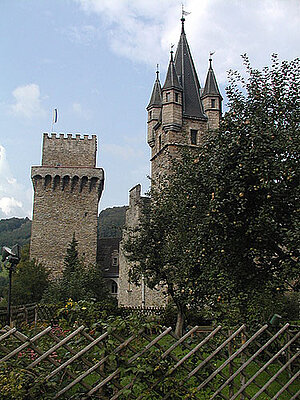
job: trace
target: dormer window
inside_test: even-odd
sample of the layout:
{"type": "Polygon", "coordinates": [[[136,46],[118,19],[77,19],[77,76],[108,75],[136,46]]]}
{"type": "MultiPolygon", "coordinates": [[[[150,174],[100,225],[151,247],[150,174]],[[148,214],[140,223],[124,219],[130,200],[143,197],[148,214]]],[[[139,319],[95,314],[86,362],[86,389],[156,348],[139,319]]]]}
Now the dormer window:
{"type": "Polygon", "coordinates": [[[211,108],[216,108],[216,99],[211,99],[211,108]]]}
{"type": "Polygon", "coordinates": [[[169,102],[170,100],[170,92],[167,92],[166,95],[166,101],[169,102]]]}

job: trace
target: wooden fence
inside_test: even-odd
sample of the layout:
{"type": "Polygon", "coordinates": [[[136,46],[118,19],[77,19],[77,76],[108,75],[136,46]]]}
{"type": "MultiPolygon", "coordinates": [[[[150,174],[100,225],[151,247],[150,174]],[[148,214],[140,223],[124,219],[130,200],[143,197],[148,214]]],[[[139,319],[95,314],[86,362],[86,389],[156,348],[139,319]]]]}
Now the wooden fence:
{"type": "Polygon", "coordinates": [[[244,325],[233,331],[224,330],[220,325],[213,328],[195,326],[178,340],[171,328],[164,328],[159,331],[154,332],[144,328],[125,336],[123,332],[115,328],[96,334],[87,331],[83,325],[67,333],[59,327],[48,327],[29,338],[15,328],[4,327],[0,334],[0,362],[20,366],[39,376],[45,371],[44,381],[52,382],[53,398],[70,398],[76,393],[82,393],[80,398],[123,399],[137,400],[148,399],[200,399],[204,400],[209,399],[264,399],[295,400],[300,397],[299,375],[300,329],[286,324],[276,329],[266,324],[254,333],[248,333],[244,325]]]}
{"type": "MultiPolygon", "coordinates": [[[[12,324],[17,327],[18,327],[23,323],[43,322],[44,321],[50,322],[56,319],[57,310],[61,307],[54,304],[41,304],[33,303],[31,304],[21,305],[17,306],[13,306],[11,312],[12,313],[11,318],[12,324]]],[[[117,314],[121,316],[125,317],[132,314],[147,316],[155,315],[158,316],[164,313],[164,307],[143,307],[137,306],[135,307],[122,307],[118,308],[117,314]]],[[[0,326],[6,325],[7,319],[7,307],[0,307],[0,326]]],[[[107,310],[104,306],[102,310],[107,310]]]]}

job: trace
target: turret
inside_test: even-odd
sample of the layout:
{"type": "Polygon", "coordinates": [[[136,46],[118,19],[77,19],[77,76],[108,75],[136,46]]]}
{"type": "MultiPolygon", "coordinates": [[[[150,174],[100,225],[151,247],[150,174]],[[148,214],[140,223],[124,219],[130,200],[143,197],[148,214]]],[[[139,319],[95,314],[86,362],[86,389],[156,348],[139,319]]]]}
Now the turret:
{"type": "Polygon", "coordinates": [[[162,126],[164,131],[166,132],[170,130],[175,131],[179,131],[182,127],[182,113],[183,91],[178,79],[174,63],[173,56],[173,51],[171,51],[171,57],[164,85],[162,89],[162,126]]]}
{"type": "Polygon", "coordinates": [[[161,85],[159,79],[159,72],[157,68],[156,74],[156,78],[153,89],[150,101],[147,107],[148,115],[148,129],[147,140],[150,147],[153,147],[155,142],[155,136],[154,129],[157,124],[161,121],[162,97],[161,85]]]}
{"type": "Polygon", "coordinates": [[[215,76],[212,66],[212,58],[209,58],[209,67],[204,88],[201,97],[205,112],[208,118],[208,128],[213,130],[219,128],[222,112],[222,99],[215,76]]]}

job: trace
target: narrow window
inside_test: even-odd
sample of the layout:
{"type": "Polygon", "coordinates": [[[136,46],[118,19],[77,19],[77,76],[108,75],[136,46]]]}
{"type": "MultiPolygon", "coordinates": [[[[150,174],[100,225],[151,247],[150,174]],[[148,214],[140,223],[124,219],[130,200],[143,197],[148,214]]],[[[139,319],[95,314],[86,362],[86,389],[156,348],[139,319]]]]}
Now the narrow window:
{"type": "Polygon", "coordinates": [[[215,99],[211,99],[211,108],[215,108],[216,106],[216,100],[215,99]]]}
{"type": "Polygon", "coordinates": [[[152,118],[152,111],[150,111],[149,114],[149,120],[153,119],[152,118]]]}
{"type": "Polygon", "coordinates": [[[116,282],[114,281],[112,281],[111,286],[111,293],[113,294],[117,294],[118,292],[118,287],[116,282]]]}
{"type": "Polygon", "coordinates": [[[175,93],[175,102],[179,102],[179,93],[175,93]]]}
{"type": "Polygon", "coordinates": [[[161,148],[162,144],[161,135],[159,135],[159,151],[161,148]]]}
{"type": "Polygon", "coordinates": [[[170,100],[170,92],[167,92],[166,95],[166,101],[169,102],[170,100]]]}
{"type": "Polygon", "coordinates": [[[192,145],[196,145],[197,143],[197,130],[191,130],[191,143],[192,145]]]}
{"type": "Polygon", "coordinates": [[[112,261],[112,265],[114,266],[118,266],[118,257],[113,257],[112,261]]]}

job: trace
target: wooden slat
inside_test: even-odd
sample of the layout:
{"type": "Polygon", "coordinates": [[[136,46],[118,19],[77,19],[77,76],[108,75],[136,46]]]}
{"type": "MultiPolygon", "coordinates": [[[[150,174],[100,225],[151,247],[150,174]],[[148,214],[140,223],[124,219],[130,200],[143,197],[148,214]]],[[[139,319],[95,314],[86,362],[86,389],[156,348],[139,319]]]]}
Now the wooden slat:
{"type": "MultiPolygon", "coordinates": [[[[257,351],[233,374],[229,378],[226,382],[223,383],[213,395],[210,400],[212,400],[239,374],[261,353],[272,343],[284,332],[285,332],[287,328],[288,330],[289,324],[287,324],[283,327],[270,339],[257,351]]],[[[254,375],[247,383],[244,388],[245,388],[255,379],[254,375]]],[[[268,361],[270,362],[264,364],[263,371],[269,364],[273,361],[268,361]]],[[[234,400],[237,396],[237,394],[235,394],[232,398],[232,400],[234,400]]],[[[285,349],[288,346],[284,346],[285,349]]],[[[278,356],[281,353],[279,352],[278,356]]],[[[273,360],[273,357],[270,359],[273,360]]],[[[282,349],[281,352],[283,351],[282,349]]]]}
{"type": "Polygon", "coordinates": [[[51,327],[48,327],[32,338],[28,338],[27,336],[27,341],[13,351],[8,354],[0,360],[0,362],[4,362],[8,360],[23,350],[28,347],[33,343],[46,334],[51,330],[51,327]]]}
{"type": "MultiPolygon", "coordinates": [[[[197,391],[204,387],[204,386],[209,382],[222,370],[233,360],[240,354],[243,352],[246,347],[250,345],[252,341],[264,331],[268,326],[269,325],[265,325],[260,329],[248,340],[231,356],[218,368],[215,370],[213,374],[212,374],[196,388],[198,390],[197,391]]],[[[223,343],[220,347],[227,344],[230,338],[223,343]]],[[[196,370],[199,366],[195,368],[196,370]]]]}
{"type": "Polygon", "coordinates": [[[86,328],[83,326],[81,326],[78,328],[69,335],[60,341],[60,343],[58,343],[52,347],[28,366],[28,368],[32,368],[46,358],[52,353],[61,347],[84,329],[86,328]]]}
{"type": "Polygon", "coordinates": [[[268,380],[266,384],[251,398],[254,400],[260,396],[265,390],[276,378],[276,376],[280,375],[300,354],[300,351],[298,351],[287,363],[276,372],[272,378],[268,380]]]}
{"type": "Polygon", "coordinates": [[[106,362],[110,355],[115,354],[116,354],[121,351],[126,347],[130,344],[129,343],[133,341],[143,330],[144,329],[140,329],[137,334],[133,335],[126,340],[122,343],[112,352],[107,355],[102,359],[87,370],[79,376],[72,382],[60,391],[55,398],[59,397],[78,383],[79,383],[87,376],[98,369],[102,365],[106,362]]]}
{"type": "Polygon", "coordinates": [[[68,360],[62,364],[56,369],[51,372],[46,378],[46,380],[50,379],[51,377],[55,375],[61,371],[73,362],[79,358],[88,351],[92,348],[98,343],[107,337],[109,333],[107,332],[106,332],[86,346],[72,357],[68,360]]]}
{"type": "Polygon", "coordinates": [[[16,332],[16,328],[13,328],[11,329],[7,332],[0,336],[0,341],[1,341],[12,335],[12,334],[16,332]]]}

